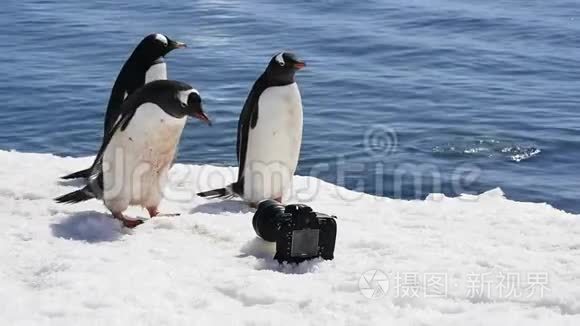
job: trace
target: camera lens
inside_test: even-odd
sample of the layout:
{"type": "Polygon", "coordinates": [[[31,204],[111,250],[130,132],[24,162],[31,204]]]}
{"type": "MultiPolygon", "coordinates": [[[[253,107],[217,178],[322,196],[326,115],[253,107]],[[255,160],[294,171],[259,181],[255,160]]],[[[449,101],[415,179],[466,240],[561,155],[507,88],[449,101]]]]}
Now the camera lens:
{"type": "Polygon", "coordinates": [[[281,218],[285,211],[285,206],[274,200],[265,200],[259,203],[257,210],[253,218],[252,223],[254,229],[257,235],[266,241],[275,242],[277,238],[277,221],[281,218]]]}

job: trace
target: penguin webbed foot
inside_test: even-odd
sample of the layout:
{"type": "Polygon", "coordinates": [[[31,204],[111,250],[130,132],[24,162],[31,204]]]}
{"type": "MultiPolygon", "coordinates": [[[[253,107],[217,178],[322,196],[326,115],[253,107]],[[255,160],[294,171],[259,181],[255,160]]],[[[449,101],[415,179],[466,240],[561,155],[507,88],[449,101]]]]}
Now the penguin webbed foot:
{"type": "Polygon", "coordinates": [[[136,227],[144,223],[144,221],[140,219],[128,219],[121,213],[112,213],[113,217],[118,220],[122,223],[124,227],[131,228],[131,229],[136,227]]]}
{"type": "Polygon", "coordinates": [[[156,208],[158,207],[147,207],[146,209],[148,212],[150,217],[152,218],[158,215],[159,213],[158,209],[156,208]]]}
{"type": "Polygon", "coordinates": [[[148,207],[150,208],[146,208],[151,218],[156,217],[174,217],[182,215],[179,213],[160,213],[157,208],[158,207],[148,207]]]}

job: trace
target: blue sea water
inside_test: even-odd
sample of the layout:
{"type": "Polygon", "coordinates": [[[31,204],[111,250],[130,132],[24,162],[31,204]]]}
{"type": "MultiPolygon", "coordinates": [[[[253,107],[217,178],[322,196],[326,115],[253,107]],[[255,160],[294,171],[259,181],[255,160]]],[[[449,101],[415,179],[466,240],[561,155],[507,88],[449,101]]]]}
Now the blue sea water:
{"type": "Polygon", "coordinates": [[[212,129],[191,121],[183,135],[178,161],[202,164],[236,165],[235,145],[237,118],[249,89],[272,55],[283,48],[294,51],[307,61],[308,67],[297,75],[305,110],[304,138],[298,174],[308,174],[364,192],[399,198],[423,198],[430,192],[477,193],[500,186],[511,199],[548,203],[567,211],[580,212],[580,2],[569,0],[536,1],[514,0],[478,1],[474,0],[292,1],[235,0],[207,1],[135,1],[3,0],[0,16],[0,149],[78,156],[94,155],[101,139],[104,110],[114,78],[133,48],[144,35],[158,31],[189,44],[189,49],[175,51],[167,56],[170,77],[190,83],[198,88],[215,123],[212,129]]]}

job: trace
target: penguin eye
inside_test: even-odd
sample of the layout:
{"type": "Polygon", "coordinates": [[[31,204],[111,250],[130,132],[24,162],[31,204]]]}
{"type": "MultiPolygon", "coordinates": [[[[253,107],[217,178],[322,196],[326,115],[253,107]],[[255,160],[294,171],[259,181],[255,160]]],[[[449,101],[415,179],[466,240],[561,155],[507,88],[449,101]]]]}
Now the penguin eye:
{"type": "Polygon", "coordinates": [[[278,53],[280,54],[276,55],[275,59],[278,64],[283,67],[284,65],[285,67],[285,63],[283,55],[285,53],[278,53]]]}
{"type": "Polygon", "coordinates": [[[165,47],[168,46],[168,41],[166,37],[164,35],[160,34],[155,34],[155,39],[162,43],[165,47]]]}

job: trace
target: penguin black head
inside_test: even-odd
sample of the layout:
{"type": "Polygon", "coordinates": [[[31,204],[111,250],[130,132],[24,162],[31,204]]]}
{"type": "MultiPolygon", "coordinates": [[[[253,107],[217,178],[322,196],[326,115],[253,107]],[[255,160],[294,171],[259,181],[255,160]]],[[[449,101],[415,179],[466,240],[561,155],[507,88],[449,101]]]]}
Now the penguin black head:
{"type": "Polygon", "coordinates": [[[267,68],[265,73],[268,80],[273,83],[278,84],[289,84],[294,82],[294,77],[296,72],[301,69],[305,67],[305,62],[297,57],[296,55],[290,52],[282,52],[273,56],[267,68]]]}
{"type": "Polygon", "coordinates": [[[171,39],[165,35],[161,34],[150,34],[143,39],[134,51],[134,55],[136,55],[142,60],[149,61],[153,61],[161,57],[163,57],[174,49],[183,48],[188,46],[184,43],[175,41],[171,39]]]}
{"type": "Polygon", "coordinates": [[[186,116],[190,116],[200,120],[211,126],[211,122],[208,116],[204,112],[202,104],[202,100],[198,91],[186,83],[173,80],[156,80],[144,85],[128,97],[122,105],[125,107],[125,111],[131,108],[136,108],[145,103],[153,103],[160,107],[166,113],[176,118],[182,118],[186,116]]]}
{"type": "Polygon", "coordinates": [[[202,100],[197,90],[191,88],[187,90],[183,90],[179,92],[179,98],[181,102],[181,106],[183,114],[189,116],[193,117],[201,121],[206,123],[210,126],[212,125],[211,121],[208,116],[204,112],[202,104],[202,100]]]}

